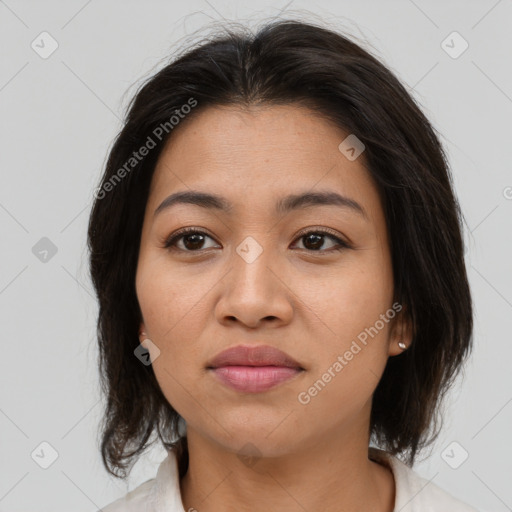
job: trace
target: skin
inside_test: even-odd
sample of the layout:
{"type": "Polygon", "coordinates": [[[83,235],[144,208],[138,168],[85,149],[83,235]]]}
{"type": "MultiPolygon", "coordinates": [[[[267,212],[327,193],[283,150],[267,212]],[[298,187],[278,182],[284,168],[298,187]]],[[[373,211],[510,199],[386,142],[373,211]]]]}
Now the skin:
{"type": "Polygon", "coordinates": [[[186,421],[190,460],[188,472],[180,482],[184,509],[202,512],[235,511],[362,511],[392,512],[395,488],[392,474],[387,468],[368,459],[369,427],[372,396],[389,358],[401,352],[396,342],[410,343],[410,334],[403,310],[387,323],[307,405],[298,402],[298,394],[308,390],[350,347],[364,329],[374,325],[393,305],[393,277],[388,235],[382,205],[376,187],[364,165],[364,154],[350,162],[337,148],[348,134],[309,110],[296,106],[274,106],[245,109],[230,107],[209,108],[175,128],[160,157],[151,184],[143,226],[136,280],[136,291],[143,316],[141,342],[148,337],[161,353],[149,347],[157,380],[167,400],[186,421]],[[205,366],[221,350],[240,344],[271,344],[295,358],[306,371],[266,392],[246,394],[224,386],[205,366]],[[367,219],[347,207],[319,205],[275,215],[275,201],[286,195],[320,190],[334,191],[355,200],[365,209],[367,219]],[[180,203],[154,217],[155,208],[172,192],[196,190],[222,195],[234,205],[231,211],[226,212],[180,203]],[[182,237],[173,250],[164,247],[166,238],[181,228],[191,226],[206,234],[201,244],[182,237]],[[314,245],[299,231],[329,228],[352,247],[336,252],[337,242],[328,235],[314,245]],[[250,235],[264,251],[250,264],[235,249],[250,235]]]}

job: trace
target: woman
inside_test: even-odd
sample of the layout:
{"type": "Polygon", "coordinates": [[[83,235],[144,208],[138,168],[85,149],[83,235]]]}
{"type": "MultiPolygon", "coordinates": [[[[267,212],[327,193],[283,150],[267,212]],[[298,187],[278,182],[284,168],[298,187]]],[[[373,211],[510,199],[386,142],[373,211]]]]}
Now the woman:
{"type": "Polygon", "coordinates": [[[98,335],[103,389],[107,398],[101,448],[105,468],[115,476],[126,477],[126,470],[157,436],[169,453],[155,477],[102,510],[106,512],[137,511],[357,511],[475,511],[411,470],[417,453],[437,437],[439,402],[470,352],[472,336],[472,304],[465,267],[460,212],[443,150],[429,122],[395,76],[367,52],[335,31],[294,20],[268,23],[255,36],[243,29],[207,40],[189,49],[141,86],[129,108],[126,121],[110,153],[89,222],[90,270],[99,301],[98,335]]]}

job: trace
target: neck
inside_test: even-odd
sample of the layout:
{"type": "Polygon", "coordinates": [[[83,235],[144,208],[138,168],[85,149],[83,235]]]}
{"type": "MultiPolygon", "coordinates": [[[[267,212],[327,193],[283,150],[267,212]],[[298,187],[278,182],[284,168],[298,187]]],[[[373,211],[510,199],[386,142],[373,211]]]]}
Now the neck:
{"type": "Polygon", "coordinates": [[[295,451],[284,455],[253,458],[243,457],[202,436],[190,427],[187,435],[189,463],[187,472],[180,482],[182,500],[185,510],[196,510],[201,512],[236,511],[267,512],[274,509],[283,512],[316,511],[329,512],[371,510],[377,512],[393,512],[395,485],[391,470],[368,459],[368,440],[363,438],[356,442],[348,442],[344,436],[331,437],[327,435],[308,446],[303,445],[295,451]]]}

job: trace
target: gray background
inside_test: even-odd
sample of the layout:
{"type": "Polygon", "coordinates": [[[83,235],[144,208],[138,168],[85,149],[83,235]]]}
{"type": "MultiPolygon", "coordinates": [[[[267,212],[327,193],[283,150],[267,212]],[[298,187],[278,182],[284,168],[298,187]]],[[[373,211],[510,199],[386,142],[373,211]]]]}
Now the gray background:
{"type": "Polygon", "coordinates": [[[87,272],[86,227],[94,190],[112,140],[120,128],[124,108],[141,80],[156,71],[190,33],[214,20],[259,20],[277,15],[282,8],[287,18],[308,11],[362,41],[405,82],[443,137],[453,170],[456,188],[467,222],[467,265],[475,302],[475,350],[463,379],[450,395],[442,434],[428,458],[415,466],[416,472],[487,512],[512,510],[512,448],[509,442],[512,420],[511,354],[512,278],[510,273],[512,193],[511,153],[512,85],[512,1],[347,1],[239,2],[223,0],[157,1],[0,1],[0,120],[0,223],[1,229],[0,302],[2,338],[0,405],[0,511],[95,511],[153,475],[165,452],[155,449],[139,462],[127,483],[111,480],[101,466],[97,431],[102,405],[99,391],[94,334],[97,308],[87,272]],[[30,45],[45,30],[59,43],[56,51],[44,60],[30,45]],[[41,442],[50,443],[59,456],[48,469],[42,469],[31,456],[35,449],[43,462],[41,442]],[[452,56],[463,48],[461,39],[447,39],[452,57],[440,45],[455,30],[470,44],[458,58],[452,56]]]}

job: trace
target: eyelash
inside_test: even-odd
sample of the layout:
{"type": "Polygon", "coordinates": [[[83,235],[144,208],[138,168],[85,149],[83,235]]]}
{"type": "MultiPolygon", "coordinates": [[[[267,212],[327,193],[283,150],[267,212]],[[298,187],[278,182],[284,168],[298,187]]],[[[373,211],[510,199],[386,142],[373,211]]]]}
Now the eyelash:
{"type": "MultiPolygon", "coordinates": [[[[300,249],[312,253],[316,253],[320,255],[334,251],[342,251],[346,249],[350,249],[351,247],[348,243],[342,240],[333,233],[324,228],[322,229],[312,229],[308,231],[300,233],[297,237],[296,240],[306,237],[308,235],[313,234],[324,235],[334,240],[339,245],[326,250],[317,250],[319,251],[304,249],[300,249]]],[[[188,227],[189,228],[184,228],[174,233],[165,240],[163,247],[171,251],[175,250],[187,253],[200,253],[203,249],[199,249],[195,251],[178,249],[175,244],[182,238],[187,235],[194,234],[198,234],[205,235],[213,239],[215,239],[207,233],[196,228],[188,227]]]]}

